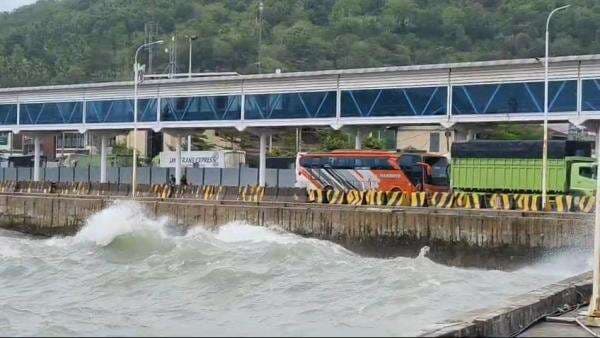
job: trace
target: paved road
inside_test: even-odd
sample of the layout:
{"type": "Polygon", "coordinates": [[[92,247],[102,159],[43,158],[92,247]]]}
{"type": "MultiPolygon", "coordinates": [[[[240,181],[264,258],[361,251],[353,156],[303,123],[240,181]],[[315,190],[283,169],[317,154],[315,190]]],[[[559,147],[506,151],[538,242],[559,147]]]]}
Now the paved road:
{"type": "MultiPolygon", "coordinates": [[[[519,337],[592,337],[592,334],[585,330],[576,323],[562,323],[545,321],[541,321],[522,333],[519,337]]],[[[572,318],[580,315],[580,312],[587,310],[587,307],[568,312],[559,317],[572,318]]],[[[600,328],[596,327],[597,328],[590,328],[600,337],[600,328]]]]}

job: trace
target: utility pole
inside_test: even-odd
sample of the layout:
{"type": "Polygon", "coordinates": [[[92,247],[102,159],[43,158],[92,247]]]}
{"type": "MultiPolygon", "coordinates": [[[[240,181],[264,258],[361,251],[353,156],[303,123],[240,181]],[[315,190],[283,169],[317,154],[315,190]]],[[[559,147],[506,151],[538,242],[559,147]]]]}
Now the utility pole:
{"type": "Polygon", "coordinates": [[[172,78],[173,76],[177,71],[177,52],[176,37],[174,34],[171,39],[171,44],[169,56],[169,61],[168,70],[169,78],[172,78]]]}
{"type": "MultiPolygon", "coordinates": [[[[154,22],[147,22],[149,23],[145,23],[145,43],[149,43],[155,39],[158,35],[159,28],[159,24],[154,22]]],[[[153,49],[148,49],[148,63],[147,72],[148,74],[152,74],[153,64],[153,57],[154,53],[153,49]]]]}

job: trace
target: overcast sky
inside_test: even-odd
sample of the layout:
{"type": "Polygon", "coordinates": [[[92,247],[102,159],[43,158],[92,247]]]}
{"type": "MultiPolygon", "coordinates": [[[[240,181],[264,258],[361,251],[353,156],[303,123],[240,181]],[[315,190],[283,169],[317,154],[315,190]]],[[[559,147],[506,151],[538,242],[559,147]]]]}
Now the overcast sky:
{"type": "Polygon", "coordinates": [[[24,5],[32,4],[38,0],[0,0],[0,11],[9,11],[24,5]]]}

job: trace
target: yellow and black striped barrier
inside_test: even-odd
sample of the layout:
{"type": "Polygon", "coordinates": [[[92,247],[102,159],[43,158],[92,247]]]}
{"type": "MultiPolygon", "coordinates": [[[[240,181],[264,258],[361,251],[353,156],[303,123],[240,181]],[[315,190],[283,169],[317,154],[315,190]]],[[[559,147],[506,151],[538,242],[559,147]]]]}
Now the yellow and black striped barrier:
{"type": "MultiPolygon", "coordinates": [[[[365,191],[351,190],[347,192],[335,190],[312,189],[306,191],[298,189],[303,202],[339,205],[347,204],[355,206],[366,205],[373,206],[459,208],[472,209],[515,210],[530,212],[542,211],[542,199],[540,194],[514,193],[436,192],[431,193],[419,192],[385,191],[373,189],[365,191]]],[[[237,187],[207,186],[173,186],[166,184],[155,184],[153,185],[139,185],[137,190],[138,196],[162,198],[197,198],[209,201],[228,199],[247,202],[278,201],[280,196],[286,196],[281,188],[267,188],[256,186],[237,187]]],[[[80,195],[120,193],[126,196],[129,186],[122,184],[105,184],[77,182],[59,183],[19,181],[0,182],[0,192],[43,193],[54,193],[68,195],[80,195]]],[[[561,213],[572,212],[593,213],[595,206],[595,197],[564,194],[549,195],[544,211],[561,213]]]]}
{"type": "Polygon", "coordinates": [[[515,204],[514,205],[516,210],[527,211],[532,211],[539,210],[540,206],[542,205],[538,206],[537,197],[536,195],[526,194],[515,194],[514,197],[515,204]]]}
{"type": "Polygon", "coordinates": [[[400,191],[390,191],[386,193],[387,202],[386,203],[387,206],[409,206],[410,204],[410,199],[408,195],[400,191]]]}
{"type": "Polygon", "coordinates": [[[327,190],[326,194],[327,200],[329,204],[344,204],[346,203],[345,194],[343,191],[333,190],[327,190]]]}
{"type": "Polygon", "coordinates": [[[172,186],[167,184],[164,184],[160,192],[161,196],[161,198],[165,199],[167,198],[171,198],[172,194],[172,186]]]}
{"type": "Polygon", "coordinates": [[[594,211],[595,205],[595,197],[593,196],[580,196],[577,204],[578,208],[579,211],[587,213],[592,213],[590,212],[594,211]]]}
{"type": "Polygon", "coordinates": [[[455,195],[455,205],[457,208],[476,209],[482,209],[482,199],[479,193],[470,193],[462,192],[455,195]]]}
{"type": "Polygon", "coordinates": [[[554,197],[556,211],[559,212],[569,212],[573,210],[573,196],[569,195],[558,195],[554,197]]]}
{"type": "Polygon", "coordinates": [[[427,194],[424,192],[411,192],[410,195],[410,206],[413,207],[423,207],[427,206],[427,194]]]}
{"type": "Polygon", "coordinates": [[[193,191],[193,195],[192,198],[200,198],[200,197],[202,194],[202,187],[200,186],[195,186],[193,191]]]}
{"type": "Polygon", "coordinates": [[[381,206],[386,205],[386,197],[387,197],[385,192],[377,190],[368,190],[365,195],[366,204],[368,205],[372,205],[381,206]]]}
{"type": "Polygon", "coordinates": [[[210,186],[205,186],[203,189],[203,199],[209,201],[219,200],[219,195],[222,190],[222,187],[218,187],[213,185],[208,185],[210,186]]]}
{"type": "Polygon", "coordinates": [[[245,202],[252,202],[257,203],[262,201],[264,197],[265,189],[265,187],[257,186],[247,186],[240,188],[240,200],[241,200],[245,202]]]}
{"type": "Polygon", "coordinates": [[[325,191],[321,189],[310,189],[308,193],[308,202],[313,203],[324,203],[326,202],[326,198],[325,191]]]}
{"type": "Polygon", "coordinates": [[[513,208],[514,200],[514,196],[507,194],[494,193],[489,197],[487,205],[493,209],[496,210],[512,210],[513,208]]]}
{"type": "Polygon", "coordinates": [[[351,190],[346,193],[346,198],[349,205],[356,205],[354,206],[362,205],[364,200],[365,192],[363,191],[353,190],[351,190]]]}
{"type": "Polygon", "coordinates": [[[453,204],[454,199],[454,195],[450,193],[444,192],[436,192],[432,193],[430,198],[429,205],[432,206],[440,208],[451,208],[453,204]]]}

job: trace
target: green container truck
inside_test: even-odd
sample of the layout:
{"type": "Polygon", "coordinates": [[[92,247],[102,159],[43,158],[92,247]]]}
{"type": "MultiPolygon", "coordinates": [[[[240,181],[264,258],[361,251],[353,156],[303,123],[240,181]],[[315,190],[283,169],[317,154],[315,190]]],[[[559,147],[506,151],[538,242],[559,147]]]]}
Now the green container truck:
{"type": "MultiPolygon", "coordinates": [[[[452,162],[451,169],[451,185],[453,191],[478,192],[533,193],[540,193],[542,189],[542,141],[473,141],[453,144],[451,151],[452,162]]],[[[548,169],[547,192],[553,194],[593,195],[596,188],[596,175],[597,169],[595,160],[591,158],[592,142],[570,141],[550,141],[548,149],[548,169]]]]}

